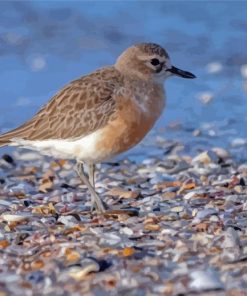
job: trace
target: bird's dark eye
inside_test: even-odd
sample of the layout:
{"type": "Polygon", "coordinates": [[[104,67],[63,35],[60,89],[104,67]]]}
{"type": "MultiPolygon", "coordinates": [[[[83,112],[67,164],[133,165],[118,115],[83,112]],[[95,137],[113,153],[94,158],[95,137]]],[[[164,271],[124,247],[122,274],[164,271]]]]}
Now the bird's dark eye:
{"type": "Polygon", "coordinates": [[[160,61],[156,58],[152,59],[151,60],[151,64],[155,66],[159,65],[160,63],[160,61]]]}

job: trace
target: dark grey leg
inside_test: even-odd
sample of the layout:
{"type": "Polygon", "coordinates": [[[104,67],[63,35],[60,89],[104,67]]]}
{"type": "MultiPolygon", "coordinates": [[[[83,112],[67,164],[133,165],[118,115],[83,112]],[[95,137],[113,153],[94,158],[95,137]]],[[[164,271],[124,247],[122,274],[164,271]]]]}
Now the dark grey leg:
{"type": "Polygon", "coordinates": [[[94,184],[94,177],[91,176],[95,174],[91,174],[94,173],[94,168],[90,170],[90,167],[89,170],[89,175],[91,182],[89,181],[84,171],[83,167],[83,163],[79,162],[77,164],[77,171],[78,175],[82,181],[88,188],[89,192],[90,190],[92,204],[92,208],[95,207],[97,212],[101,213],[105,213],[106,210],[100,198],[95,191],[94,186],[95,185],[91,185],[91,183],[92,181],[94,184]]]}
{"type": "Polygon", "coordinates": [[[89,181],[94,189],[95,189],[95,165],[93,164],[88,164],[88,169],[89,181]]]}

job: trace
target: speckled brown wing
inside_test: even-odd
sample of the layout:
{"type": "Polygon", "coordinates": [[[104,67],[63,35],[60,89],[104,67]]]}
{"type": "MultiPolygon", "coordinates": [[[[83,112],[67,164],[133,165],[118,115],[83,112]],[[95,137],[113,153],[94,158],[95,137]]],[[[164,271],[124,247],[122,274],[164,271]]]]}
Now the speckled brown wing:
{"type": "Polygon", "coordinates": [[[105,125],[114,116],[116,103],[114,99],[114,92],[121,84],[121,77],[119,72],[113,67],[103,68],[72,82],[66,86],[53,97],[33,118],[21,126],[1,136],[0,137],[0,146],[6,145],[12,139],[17,138],[29,140],[65,139],[72,139],[85,136],[105,125]]]}

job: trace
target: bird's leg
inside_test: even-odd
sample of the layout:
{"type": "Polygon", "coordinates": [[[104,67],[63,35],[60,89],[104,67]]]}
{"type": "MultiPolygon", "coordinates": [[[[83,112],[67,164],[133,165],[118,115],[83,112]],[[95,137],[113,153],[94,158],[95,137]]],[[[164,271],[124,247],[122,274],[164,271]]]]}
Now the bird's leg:
{"type": "MultiPolygon", "coordinates": [[[[77,171],[78,175],[82,181],[88,188],[89,192],[90,190],[92,205],[92,209],[95,205],[96,210],[100,213],[105,213],[106,210],[100,198],[95,191],[95,190],[91,184],[84,171],[83,167],[83,163],[79,162],[77,164],[77,171]]],[[[94,168],[90,170],[90,167],[89,169],[89,173],[91,181],[94,182],[92,175],[92,172],[94,172],[94,168]]]]}
{"type": "Polygon", "coordinates": [[[90,163],[89,165],[88,163],[88,169],[89,181],[94,189],[95,189],[95,165],[90,163]]]}
{"type": "MultiPolygon", "coordinates": [[[[95,191],[95,165],[91,163],[90,163],[88,164],[87,165],[88,175],[90,184],[91,184],[95,191]]],[[[93,200],[91,200],[91,209],[92,213],[94,209],[95,204],[94,206],[93,200]]]]}

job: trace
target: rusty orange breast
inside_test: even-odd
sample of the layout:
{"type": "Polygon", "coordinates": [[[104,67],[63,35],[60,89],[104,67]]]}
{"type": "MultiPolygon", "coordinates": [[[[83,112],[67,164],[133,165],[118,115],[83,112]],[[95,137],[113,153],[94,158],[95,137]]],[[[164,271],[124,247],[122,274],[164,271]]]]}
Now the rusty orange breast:
{"type": "Polygon", "coordinates": [[[163,96],[159,98],[149,99],[146,104],[140,105],[135,99],[118,98],[118,103],[116,115],[112,121],[111,121],[103,128],[101,140],[98,142],[97,149],[100,149],[105,156],[104,158],[108,158],[123,152],[131,148],[141,141],[150,130],[153,126],[161,114],[164,107],[164,100],[163,96]]]}

